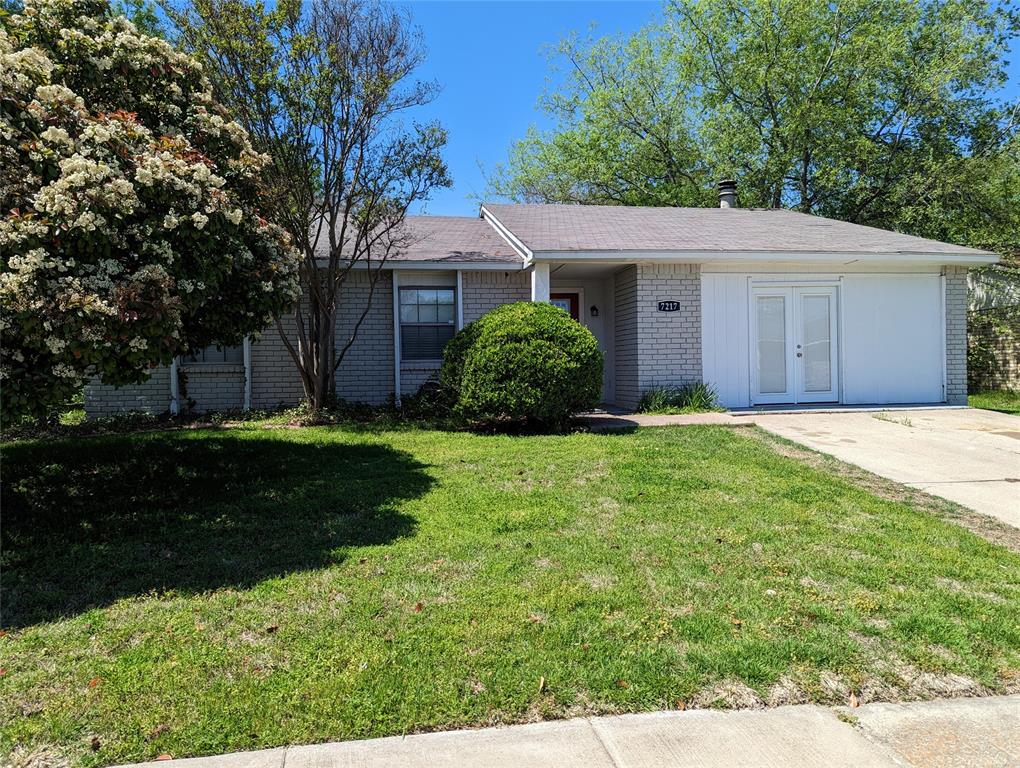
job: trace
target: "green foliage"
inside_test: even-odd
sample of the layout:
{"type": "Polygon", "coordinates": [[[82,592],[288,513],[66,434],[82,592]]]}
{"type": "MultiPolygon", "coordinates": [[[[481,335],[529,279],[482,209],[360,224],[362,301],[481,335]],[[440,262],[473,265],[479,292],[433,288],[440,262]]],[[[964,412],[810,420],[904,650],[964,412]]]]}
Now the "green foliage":
{"type": "Polygon", "coordinates": [[[297,289],[297,257],[285,232],[262,217],[262,173],[267,159],[255,152],[245,131],[225,115],[196,61],[112,14],[104,0],[29,0],[21,13],[6,18],[0,33],[0,264],[0,302],[4,315],[0,361],[4,417],[42,416],[80,390],[88,376],[97,375],[110,385],[143,381],[155,365],[168,364],[175,356],[214,342],[232,344],[262,329],[291,304],[297,289]]]}
{"type": "Polygon", "coordinates": [[[600,400],[603,369],[603,356],[592,333],[560,309],[543,302],[520,302],[499,307],[463,329],[448,345],[441,376],[444,385],[455,397],[457,413],[472,421],[490,423],[509,421],[524,422],[554,430],[563,428],[573,414],[596,406],[600,400]]]}
{"type": "Polygon", "coordinates": [[[1014,390],[1000,390],[972,392],[968,397],[968,403],[970,407],[1002,412],[1020,416],[1020,389],[1014,390]]]}
{"type": "Polygon", "coordinates": [[[679,386],[659,386],[648,389],[642,394],[637,407],[637,412],[648,413],[686,413],[714,411],[719,410],[719,406],[717,393],[710,385],[700,382],[686,384],[679,386]]]}
{"type": "Polygon", "coordinates": [[[480,321],[474,321],[464,326],[446,345],[443,350],[443,361],[439,377],[440,386],[450,401],[455,404],[459,400],[467,357],[480,335],[483,327],[480,321]]]}
{"type": "Polygon", "coordinates": [[[737,178],[741,205],[791,208],[958,242],[1001,249],[1017,242],[1020,229],[1020,173],[1017,105],[998,104],[992,94],[1006,82],[1005,57],[1011,40],[1020,30],[1020,20],[1009,5],[978,0],[853,0],[836,4],[820,0],[671,0],[659,21],[628,38],[567,39],[554,51],[564,65],[541,104],[557,126],[547,133],[533,129],[511,148],[508,163],[493,175],[491,192],[518,200],[636,205],[710,205],[715,203],[714,185],[721,177],[737,178]]]}

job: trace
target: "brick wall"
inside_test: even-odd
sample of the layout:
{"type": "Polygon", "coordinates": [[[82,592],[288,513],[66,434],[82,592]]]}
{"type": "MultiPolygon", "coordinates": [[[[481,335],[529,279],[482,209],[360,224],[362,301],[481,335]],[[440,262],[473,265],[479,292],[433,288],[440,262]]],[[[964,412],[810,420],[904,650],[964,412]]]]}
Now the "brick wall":
{"type": "Polygon", "coordinates": [[[222,411],[242,409],[244,402],[244,366],[237,364],[194,364],[180,366],[183,380],[180,392],[182,411],[186,409],[190,401],[194,401],[196,411],[222,411]]]}
{"type": "MultiPolygon", "coordinates": [[[[336,373],[337,396],[351,401],[384,404],[393,393],[392,274],[387,271],[379,275],[371,295],[369,311],[359,329],[353,345],[347,352],[336,373]]],[[[252,407],[257,408],[272,408],[295,405],[303,399],[304,393],[297,369],[277,331],[274,327],[263,332],[259,340],[252,345],[252,407]]],[[[336,340],[338,349],[345,345],[358,318],[369,302],[372,275],[366,270],[354,270],[349,275],[340,293],[336,340]]],[[[295,320],[293,314],[281,318],[284,329],[296,349],[295,320]]]]}
{"type": "Polygon", "coordinates": [[[678,385],[700,381],[702,377],[700,265],[680,264],[647,264],[628,267],[617,273],[615,282],[616,404],[633,408],[645,390],[658,385],[678,385]],[[658,312],[658,301],[679,301],[681,309],[674,312],[658,312]]]}
{"type": "Polygon", "coordinates": [[[677,385],[700,382],[702,377],[700,265],[678,264],[639,265],[637,285],[637,308],[639,347],[639,383],[642,390],[659,385],[677,385]],[[680,310],[673,312],[658,312],[657,303],[664,300],[676,301],[681,304],[680,310]]]}
{"type": "Polygon", "coordinates": [[[438,379],[440,364],[435,363],[413,364],[404,363],[401,367],[401,395],[415,394],[425,382],[438,379]]]}
{"type": "MultiPolygon", "coordinates": [[[[252,344],[251,353],[252,377],[252,407],[256,409],[275,409],[282,406],[291,406],[300,402],[304,396],[302,385],[294,363],[282,340],[276,326],[264,330],[252,344]]],[[[295,320],[293,314],[280,318],[289,338],[294,339],[295,320]]]]}
{"type": "Polygon", "coordinates": [[[139,411],[158,414],[169,410],[170,391],[169,368],[161,367],[154,370],[148,380],[140,384],[128,385],[120,388],[101,383],[97,377],[87,384],[85,392],[85,409],[87,416],[91,418],[111,416],[120,413],[139,411]]]}
{"type": "MultiPolygon", "coordinates": [[[[388,271],[380,275],[375,287],[370,310],[359,330],[354,344],[348,351],[337,372],[336,385],[338,396],[354,402],[363,402],[377,405],[386,403],[394,392],[394,366],[393,303],[392,273],[388,271]]],[[[337,321],[337,344],[339,349],[346,343],[357,319],[369,301],[370,275],[366,270],[354,271],[341,293],[342,302],[337,321]]]]}
{"type": "Polygon", "coordinates": [[[615,349],[615,396],[616,404],[626,407],[635,407],[641,394],[639,383],[638,328],[637,296],[638,266],[628,266],[616,274],[614,283],[615,349]]]}
{"type": "Polygon", "coordinates": [[[531,296],[530,273],[524,270],[517,269],[508,271],[466,271],[462,273],[463,307],[463,320],[465,324],[472,322],[497,306],[520,301],[529,301],[531,296]]]}
{"type": "MultiPolygon", "coordinates": [[[[369,311],[337,372],[336,381],[337,395],[351,401],[384,404],[393,394],[394,337],[392,303],[392,273],[384,272],[376,282],[369,311]]],[[[303,397],[303,389],[295,366],[275,326],[264,330],[252,344],[252,407],[269,409],[297,404],[303,397]]],[[[530,276],[525,270],[466,271],[462,275],[462,307],[464,322],[471,322],[499,305],[530,299],[530,276]]],[[[90,417],[131,410],[166,411],[169,406],[169,369],[157,369],[149,381],[141,385],[117,389],[93,382],[86,395],[86,410],[90,417]]],[[[243,407],[244,390],[243,366],[187,366],[186,397],[194,401],[196,411],[223,410],[243,407]]],[[[341,293],[337,340],[338,347],[345,344],[351,329],[369,300],[370,276],[366,270],[352,271],[341,293]]],[[[413,393],[427,380],[436,376],[438,365],[409,362],[401,367],[401,389],[403,394],[413,393]]],[[[294,340],[295,320],[292,314],[281,321],[290,339],[294,340]]]]}
{"type": "Polygon", "coordinates": [[[968,304],[967,267],[947,266],[945,270],[946,314],[946,395],[947,403],[953,405],[967,405],[967,310],[968,304]]]}

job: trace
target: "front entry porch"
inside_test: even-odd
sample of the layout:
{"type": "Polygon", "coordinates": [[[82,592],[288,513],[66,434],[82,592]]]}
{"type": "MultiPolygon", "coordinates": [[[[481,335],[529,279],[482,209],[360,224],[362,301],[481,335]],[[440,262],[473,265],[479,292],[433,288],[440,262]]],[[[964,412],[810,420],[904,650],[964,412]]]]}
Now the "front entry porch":
{"type": "Polygon", "coordinates": [[[619,267],[614,265],[570,264],[536,264],[532,276],[532,301],[547,301],[567,311],[572,317],[591,331],[604,355],[603,382],[603,402],[615,403],[615,335],[614,276],[619,267]]]}

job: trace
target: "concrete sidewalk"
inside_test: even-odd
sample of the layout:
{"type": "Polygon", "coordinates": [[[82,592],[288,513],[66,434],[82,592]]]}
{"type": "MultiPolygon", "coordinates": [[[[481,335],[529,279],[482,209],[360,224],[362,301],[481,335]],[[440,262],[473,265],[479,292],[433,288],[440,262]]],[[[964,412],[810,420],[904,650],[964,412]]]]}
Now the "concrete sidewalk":
{"type": "Polygon", "coordinates": [[[696,710],[575,719],[534,724],[284,748],[161,763],[167,768],[376,768],[395,766],[410,768],[666,768],[737,766],[745,768],[804,768],[850,766],[861,768],[967,766],[974,768],[995,768],[1020,765],[1020,696],[901,704],[873,704],[854,709],[837,710],[811,705],[782,707],[763,711],[696,710]]]}

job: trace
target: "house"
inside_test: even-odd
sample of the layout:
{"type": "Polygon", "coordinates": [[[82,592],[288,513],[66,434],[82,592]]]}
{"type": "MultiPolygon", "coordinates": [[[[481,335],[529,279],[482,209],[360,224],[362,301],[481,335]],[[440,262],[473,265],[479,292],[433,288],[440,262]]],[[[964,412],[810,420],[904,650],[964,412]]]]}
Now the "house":
{"type": "MultiPolygon", "coordinates": [[[[414,392],[438,371],[443,346],[459,328],[500,304],[525,300],[548,301],[561,307],[592,331],[605,353],[603,400],[627,408],[635,406],[643,391],[656,385],[704,381],[716,387],[723,405],[733,408],[779,404],[839,403],[846,404],[966,403],[967,268],[996,262],[997,256],[978,250],[785,210],[741,209],[733,206],[733,186],[720,184],[720,208],[706,209],[494,204],[482,204],[479,217],[411,217],[405,223],[415,244],[388,262],[377,284],[370,310],[336,378],[339,397],[376,404],[414,392]]],[[[198,410],[275,407],[301,400],[300,380],[274,328],[256,340],[236,349],[210,349],[155,372],[146,383],[117,389],[94,381],[86,391],[86,411],[91,417],[125,410],[174,411],[188,403],[198,410]]],[[[338,322],[341,338],[365,305],[369,283],[368,270],[352,270],[338,322]]]]}

